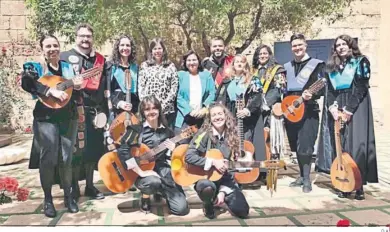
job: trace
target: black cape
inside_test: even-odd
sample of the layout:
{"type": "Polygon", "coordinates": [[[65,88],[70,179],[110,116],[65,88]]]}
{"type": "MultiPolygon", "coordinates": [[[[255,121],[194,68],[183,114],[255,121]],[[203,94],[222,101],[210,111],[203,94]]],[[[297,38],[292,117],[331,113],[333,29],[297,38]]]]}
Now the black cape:
{"type": "Polygon", "coordinates": [[[368,90],[368,80],[355,74],[355,76],[349,91],[342,93],[336,93],[328,79],[327,86],[324,93],[324,105],[322,113],[322,120],[320,126],[320,134],[318,148],[318,153],[316,163],[316,171],[330,174],[331,165],[334,159],[337,155],[335,150],[334,129],[334,120],[329,111],[329,107],[337,97],[339,108],[343,108],[344,106],[351,107],[355,110],[351,119],[345,126],[344,131],[341,131],[343,152],[348,152],[359,167],[364,185],[368,182],[373,183],[378,183],[378,176],[375,141],[374,126],[374,122],[370,94],[368,90]],[[350,99],[353,93],[361,96],[355,107],[350,105],[349,97],[350,99]]]}

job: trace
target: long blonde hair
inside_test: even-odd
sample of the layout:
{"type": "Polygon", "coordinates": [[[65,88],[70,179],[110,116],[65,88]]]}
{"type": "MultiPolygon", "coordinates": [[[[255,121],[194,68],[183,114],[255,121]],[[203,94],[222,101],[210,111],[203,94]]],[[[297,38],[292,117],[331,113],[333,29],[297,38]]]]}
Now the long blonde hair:
{"type": "Polygon", "coordinates": [[[235,78],[233,77],[237,76],[236,71],[234,67],[234,64],[237,58],[241,58],[244,63],[244,68],[243,72],[244,76],[244,82],[247,87],[251,81],[252,77],[252,74],[250,66],[245,55],[239,54],[234,57],[233,61],[230,66],[228,72],[228,76],[231,78],[235,78]]]}

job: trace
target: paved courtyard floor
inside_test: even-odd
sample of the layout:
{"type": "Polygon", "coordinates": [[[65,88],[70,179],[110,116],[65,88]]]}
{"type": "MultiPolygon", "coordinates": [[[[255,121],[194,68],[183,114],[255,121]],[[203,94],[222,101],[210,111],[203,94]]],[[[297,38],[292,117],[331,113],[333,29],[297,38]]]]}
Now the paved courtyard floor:
{"type": "MultiPolygon", "coordinates": [[[[152,200],[152,212],[148,214],[140,213],[139,208],[140,192],[129,192],[122,194],[112,194],[106,189],[97,172],[95,172],[96,186],[107,195],[104,200],[92,200],[88,198],[82,197],[79,204],[80,212],[75,214],[68,213],[63,205],[63,193],[57,185],[53,189],[55,206],[59,214],[54,219],[45,217],[42,210],[43,204],[43,193],[40,187],[39,175],[37,170],[28,170],[28,159],[16,164],[5,166],[0,166],[0,176],[7,176],[16,177],[21,185],[30,189],[31,193],[29,200],[25,202],[15,202],[11,204],[0,205],[0,225],[8,226],[25,225],[48,225],[52,226],[71,225],[122,225],[126,226],[139,225],[150,225],[161,226],[165,225],[186,226],[226,225],[237,226],[270,226],[274,225],[287,226],[335,226],[340,219],[348,219],[354,225],[361,225],[370,226],[390,224],[390,170],[390,133],[377,129],[376,133],[380,184],[370,184],[365,187],[366,193],[366,201],[355,201],[352,194],[351,199],[341,199],[336,197],[332,189],[329,177],[325,175],[312,173],[313,191],[307,194],[303,193],[300,188],[291,188],[287,185],[296,178],[298,173],[298,167],[294,164],[289,164],[287,170],[280,172],[278,181],[277,192],[271,197],[265,186],[247,186],[244,191],[250,206],[250,216],[246,219],[237,219],[222,207],[218,212],[215,220],[209,220],[203,216],[202,205],[194,190],[186,187],[186,194],[191,209],[189,215],[181,217],[170,215],[164,201],[157,203],[152,200]]],[[[19,146],[28,149],[31,144],[31,139],[27,136],[25,141],[21,142],[19,146]]],[[[83,194],[85,182],[80,182],[83,194]]]]}

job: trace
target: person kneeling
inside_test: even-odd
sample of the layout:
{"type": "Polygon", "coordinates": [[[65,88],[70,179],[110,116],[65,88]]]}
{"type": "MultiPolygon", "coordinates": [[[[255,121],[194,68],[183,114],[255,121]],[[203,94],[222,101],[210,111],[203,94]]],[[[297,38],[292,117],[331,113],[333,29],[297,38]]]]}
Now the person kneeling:
{"type": "Polygon", "coordinates": [[[237,157],[239,150],[239,138],[232,114],[228,111],[226,107],[219,103],[214,103],[209,108],[209,114],[205,122],[197,135],[195,135],[190,144],[187,152],[185,161],[189,164],[202,167],[207,171],[213,167],[223,175],[220,180],[213,182],[206,179],[198,181],[195,185],[195,190],[202,201],[204,205],[204,213],[207,218],[211,219],[215,218],[214,205],[220,206],[225,202],[231,213],[240,218],[244,218],[248,216],[249,210],[249,206],[244,195],[236,182],[232,173],[228,172],[227,162],[237,157]],[[203,156],[208,150],[214,148],[220,150],[224,156],[224,160],[214,160],[203,156]]]}
{"type": "Polygon", "coordinates": [[[168,127],[163,114],[161,114],[162,110],[160,102],[153,96],[146,96],[140,104],[140,112],[144,122],[142,125],[132,125],[127,127],[127,130],[121,141],[121,145],[118,149],[119,156],[124,166],[129,170],[131,169],[139,175],[134,185],[144,194],[141,200],[141,211],[148,213],[151,209],[151,207],[149,195],[160,193],[166,200],[171,213],[175,215],[188,215],[189,209],[185,194],[181,186],[177,185],[174,181],[171,175],[171,168],[168,162],[169,158],[169,153],[175,148],[175,144],[170,140],[174,135],[173,131],[168,127]],[[157,154],[152,153],[149,162],[155,162],[155,166],[153,170],[147,171],[142,171],[137,160],[130,155],[130,152],[133,147],[139,147],[141,143],[146,144],[151,150],[161,144],[165,144],[167,148],[157,154]]]}

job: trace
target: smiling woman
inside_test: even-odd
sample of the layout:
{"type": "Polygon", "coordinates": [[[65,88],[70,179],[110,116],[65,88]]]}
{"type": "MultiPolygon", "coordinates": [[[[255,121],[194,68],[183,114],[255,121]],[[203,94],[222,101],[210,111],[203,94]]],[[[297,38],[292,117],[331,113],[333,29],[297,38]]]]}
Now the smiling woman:
{"type": "MultiPolygon", "coordinates": [[[[183,70],[178,72],[179,82],[179,88],[177,96],[177,105],[178,111],[176,116],[175,129],[175,134],[180,133],[182,129],[186,128],[186,127],[195,125],[199,128],[201,126],[208,111],[208,106],[214,102],[215,94],[215,87],[213,78],[210,72],[206,70],[204,71],[200,64],[201,61],[199,55],[191,50],[183,56],[182,61],[183,70]]],[[[186,140],[181,143],[188,143],[190,140],[186,140]]]]}
{"type": "MultiPolygon", "coordinates": [[[[40,101],[37,101],[34,111],[34,123],[33,121],[34,136],[33,145],[30,160],[29,168],[39,168],[41,185],[43,189],[45,197],[44,202],[44,212],[47,217],[56,217],[56,212],[53,202],[51,190],[55,179],[55,168],[59,165],[59,171],[63,186],[65,198],[64,202],[69,212],[74,213],[78,212],[78,207],[71,194],[72,166],[72,162],[73,148],[76,137],[77,113],[73,98],[65,107],[58,109],[53,109],[49,108],[40,101]]],[[[24,71],[22,74],[22,88],[26,91],[32,94],[34,98],[52,97],[59,101],[63,101],[70,97],[66,92],[49,87],[43,84],[39,81],[43,76],[48,75],[49,77],[61,76],[67,79],[71,79],[75,76],[74,72],[70,64],[59,60],[60,47],[57,38],[51,35],[45,35],[40,41],[40,45],[42,49],[45,60],[40,62],[28,62],[23,65],[24,71]]],[[[81,84],[80,80],[76,84],[81,84]]]]}
{"type": "Polygon", "coordinates": [[[162,112],[166,117],[168,122],[168,126],[173,129],[175,114],[175,102],[178,86],[178,79],[176,67],[168,58],[168,53],[163,40],[159,38],[156,38],[151,41],[148,52],[148,60],[142,63],[140,68],[138,84],[139,90],[139,95],[141,102],[147,95],[153,95],[162,103],[162,112]]]}

